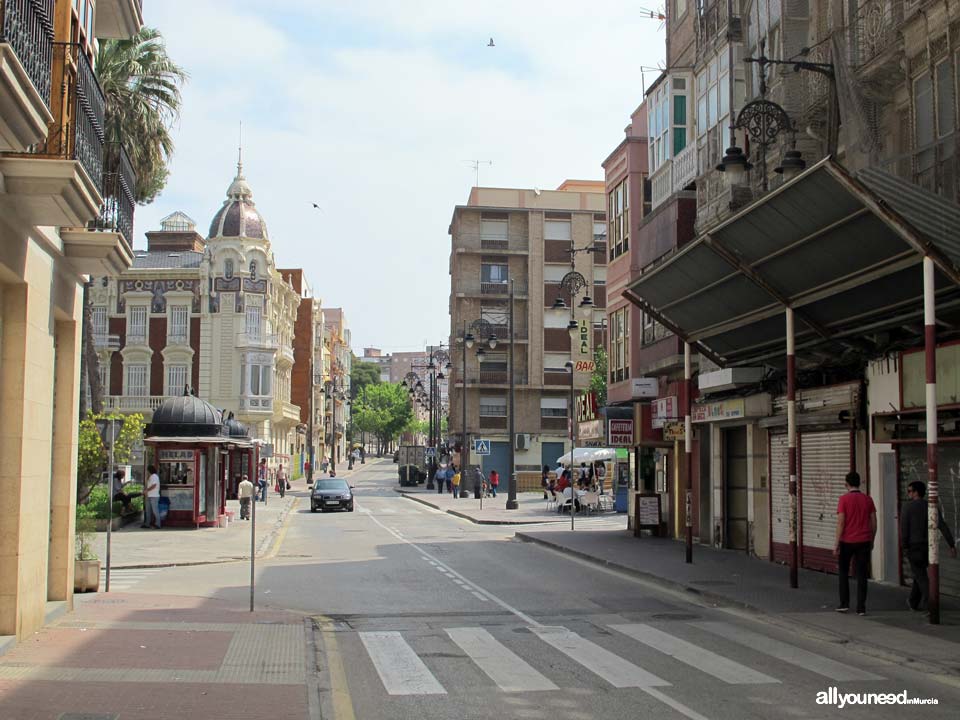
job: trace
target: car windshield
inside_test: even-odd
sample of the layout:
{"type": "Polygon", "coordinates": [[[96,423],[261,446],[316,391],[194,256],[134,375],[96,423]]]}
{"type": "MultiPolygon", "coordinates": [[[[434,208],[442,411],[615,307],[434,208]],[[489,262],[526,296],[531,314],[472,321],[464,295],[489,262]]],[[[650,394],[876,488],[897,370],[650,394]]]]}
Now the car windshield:
{"type": "Polygon", "coordinates": [[[346,482],[341,480],[319,480],[316,484],[316,489],[324,491],[343,491],[348,489],[346,482]]]}

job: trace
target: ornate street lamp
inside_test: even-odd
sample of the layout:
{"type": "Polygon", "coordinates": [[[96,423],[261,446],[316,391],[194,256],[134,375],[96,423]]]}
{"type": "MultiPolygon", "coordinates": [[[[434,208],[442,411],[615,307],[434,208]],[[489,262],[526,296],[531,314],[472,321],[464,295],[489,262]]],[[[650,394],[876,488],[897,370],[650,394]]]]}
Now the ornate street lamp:
{"type": "Polygon", "coordinates": [[[106,559],[105,592],[110,592],[111,568],[112,515],[114,491],[114,448],[123,426],[122,420],[118,426],[115,416],[107,418],[96,419],[95,424],[102,441],[107,448],[109,457],[108,464],[108,518],[106,544],[106,559]]]}

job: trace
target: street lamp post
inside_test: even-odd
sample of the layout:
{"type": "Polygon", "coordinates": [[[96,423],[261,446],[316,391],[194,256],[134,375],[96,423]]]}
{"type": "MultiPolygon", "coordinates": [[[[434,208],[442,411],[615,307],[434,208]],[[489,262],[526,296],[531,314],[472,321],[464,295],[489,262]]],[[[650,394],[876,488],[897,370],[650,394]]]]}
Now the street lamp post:
{"type": "MultiPolygon", "coordinates": [[[[463,320],[462,335],[462,373],[461,377],[462,389],[462,430],[461,473],[469,466],[469,451],[467,425],[467,393],[466,360],[467,350],[472,348],[477,340],[472,331],[476,330],[480,335],[488,334],[487,345],[490,349],[494,349],[498,343],[489,323],[481,318],[469,324],[463,320]]],[[[483,349],[481,346],[478,350],[478,357],[482,357],[483,349]]],[[[465,487],[465,483],[461,483],[461,488],[465,487]]]]}
{"type": "Polygon", "coordinates": [[[516,441],[515,430],[515,390],[514,345],[514,281],[511,277],[510,282],[508,317],[508,339],[509,407],[508,411],[509,415],[508,429],[509,439],[509,478],[508,498],[505,506],[507,510],[518,510],[515,464],[516,441]]]}
{"type": "Polygon", "coordinates": [[[115,419],[112,415],[109,419],[101,419],[96,421],[97,428],[102,440],[108,447],[108,518],[106,544],[106,555],[105,592],[110,592],[111,570],[112,514],[114,491],[114,448],[117,437],[117,428],[115,419]]]}

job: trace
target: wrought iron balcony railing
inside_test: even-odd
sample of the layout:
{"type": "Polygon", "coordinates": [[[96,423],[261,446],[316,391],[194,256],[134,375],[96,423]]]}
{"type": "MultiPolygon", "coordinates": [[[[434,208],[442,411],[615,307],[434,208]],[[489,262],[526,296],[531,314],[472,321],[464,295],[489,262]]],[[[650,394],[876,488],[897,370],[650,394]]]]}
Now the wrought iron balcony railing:
{"type": "Polygon", "coordinates": [[[900,58],[895,42],[898,30],[904,18],[904,0],[860,0],[852,41],[852,61],[857,66],[862,66],[887,53],[896,56],[892,61],[899,64],[900,58]]]}
{"type": "Polygon", "coordinates": [[[105,101],[103,93],[89,60],[79,44],[73,43],[53,43],[53,87],[59,95],[59,101],[52,103],[55,111],[59,103],[59,111],[46,141],[33,147],[29,154],[46,158],[79,161],[98,191],[103,194],[104,172],[104,129],[105,101]]]}
{"type": "Polygon", "coordinates": [[[103,200],[99,217],[90,223],[93,229],[119,232],[131,248],[133,244],[133,227],[135,207],[135,193],[136,177],[128,155],[120,142],[111,142],[106,145],[104,154],[103,200]]]}
{"type": "Polygon", "coordinates": [[[0,43],[10,44],[31,81],[46,105],[50,108],[51,92],[54,32],[53,21],[54,0],[0,0],[0,43]]]}

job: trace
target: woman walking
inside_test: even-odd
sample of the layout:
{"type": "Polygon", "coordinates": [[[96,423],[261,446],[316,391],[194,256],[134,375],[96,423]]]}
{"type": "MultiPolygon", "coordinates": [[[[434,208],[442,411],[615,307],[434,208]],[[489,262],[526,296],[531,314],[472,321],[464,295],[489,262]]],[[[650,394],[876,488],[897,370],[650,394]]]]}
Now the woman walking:
{"type": "Polygon", "coordinates": [[[497,492],[499,484],[499,475],[496,469],[492,469],[490,472],[489,481],[489,485],[491,493],[494,498],[497,496],[497,492]]]}

